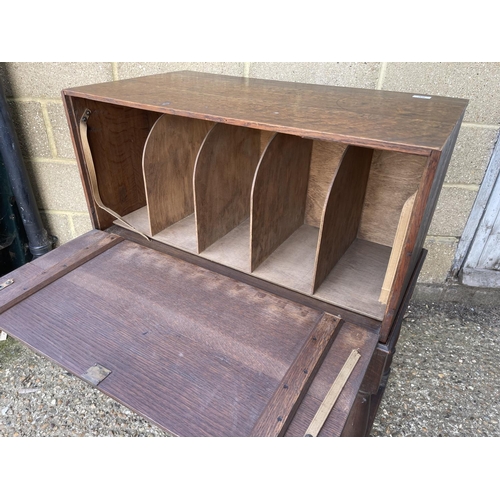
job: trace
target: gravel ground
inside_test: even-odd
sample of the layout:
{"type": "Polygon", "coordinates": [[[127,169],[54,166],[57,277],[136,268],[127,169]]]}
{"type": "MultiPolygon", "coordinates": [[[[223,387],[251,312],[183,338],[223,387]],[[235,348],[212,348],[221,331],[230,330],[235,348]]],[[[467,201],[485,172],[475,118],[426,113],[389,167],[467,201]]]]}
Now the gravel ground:
{"type": "MultiPolygon", "coordinates": [[[[412,303],[403,325],[387,389],[372,430],[372,436],[500,436],[500,312],[500,308],[471,306],[449,303],[434,304],[412,303]]],[[[0,436],[146,436],[159,437],[167,434],[89,385],[29,350],[15,340],[10,338],[0,343],[0,436]]]]}
{"type": "Polygon", "coordinates": [[[50,436],[56,437],[83,436],[135,436],[148,437],[168,436],[165,432],[70,373],[28,349],[24,345],[9,337],[6,341],[0,342],[0,436],[23,436],[27,437],[50,436]]]}
{"type": "Polygon", "coordinates": [[[428,304],[417,303],[410,306],[402,328],[387,388],[372,430],[372,436],[500,436],[500,306],[481,307],[452,303],[428,304]]]}

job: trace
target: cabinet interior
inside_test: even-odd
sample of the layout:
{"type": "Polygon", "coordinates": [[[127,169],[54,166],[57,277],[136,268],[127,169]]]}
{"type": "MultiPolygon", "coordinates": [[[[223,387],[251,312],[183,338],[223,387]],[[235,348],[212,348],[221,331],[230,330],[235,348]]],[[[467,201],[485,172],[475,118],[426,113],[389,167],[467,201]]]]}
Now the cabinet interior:
{"type": "MultiPolygon", "coordinates": [[[[394,271],[411,213],[412,196],[416,194],[428,157],[325,141],[137,109],[73,97],[73,105],[76,115],[87,107],[92,111],[88,124],[88,134],[102,199],[107,206],[119,214],[130,224],[153,239],[321,300],[378,320],[383,319],[394,271]]],[[[100,230],[119,223],[104,212],[99,212],[100,230]]]]}

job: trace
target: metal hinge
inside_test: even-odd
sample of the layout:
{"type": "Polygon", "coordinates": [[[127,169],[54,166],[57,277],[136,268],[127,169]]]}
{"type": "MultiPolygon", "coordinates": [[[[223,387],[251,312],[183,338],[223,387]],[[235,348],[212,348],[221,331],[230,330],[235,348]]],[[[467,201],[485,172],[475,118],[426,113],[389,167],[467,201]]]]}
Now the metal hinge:
{"type": "Polygon", "coordinates": [[[9,286],[13,284],[14,282],[14,280],[12,279],[8,279],[8,280],[1,284],[0,285],[0,291],[9,286]]]}

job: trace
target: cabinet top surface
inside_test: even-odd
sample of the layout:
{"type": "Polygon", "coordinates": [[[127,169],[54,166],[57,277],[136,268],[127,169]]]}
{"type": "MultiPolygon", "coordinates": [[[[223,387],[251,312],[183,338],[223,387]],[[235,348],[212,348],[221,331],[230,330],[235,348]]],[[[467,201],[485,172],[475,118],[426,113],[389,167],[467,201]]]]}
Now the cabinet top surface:
{"type": "Polygon", "coordinates": [[[441,150],[466,108],[468,101],[463,99],[376,90],[294,83],[182,71],[86,86],[64,90],[66,95],[155,111],[298,135],[315,139],[338,141],[363,146],[391,149],[425,155],[431,150],[441,150]]]}

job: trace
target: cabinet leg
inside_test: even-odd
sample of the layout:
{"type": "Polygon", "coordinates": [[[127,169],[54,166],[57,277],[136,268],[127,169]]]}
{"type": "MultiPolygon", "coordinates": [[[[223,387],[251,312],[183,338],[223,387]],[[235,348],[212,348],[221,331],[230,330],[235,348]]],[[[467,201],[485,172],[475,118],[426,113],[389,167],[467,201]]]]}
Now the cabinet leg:
{"type": "Polygon", "coordinates": [[[380,385],[378,391],[374,394],[371,395],[370,413],[369,417],[366,432],[367,437],[370,435],[372,426],[379,408],[380,403],[384,394],[389,377],[391,369],[392,360],[395,353],[395,348],[393,348],[390,353],[387,359],[384,372],[382,376],[380,385]]]}

